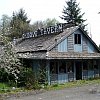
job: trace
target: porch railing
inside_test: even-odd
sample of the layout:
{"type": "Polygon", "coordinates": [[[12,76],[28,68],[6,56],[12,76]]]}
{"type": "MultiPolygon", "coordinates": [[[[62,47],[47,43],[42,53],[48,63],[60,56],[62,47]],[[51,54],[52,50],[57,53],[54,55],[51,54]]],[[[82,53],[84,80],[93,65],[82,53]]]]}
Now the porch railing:
{"type": "Polygon", "coordinates": [[[82,79],[88,79],[88,70],[83,70],[82,75],[82,79]]]}
{"type": "Polygon", "coordinates": [[[51,84],[62,83],[64,83],[70,81],[74,81],[74,73],[72,72],[68,72],[70,73],[64,73],[54,74],[50,74],[50,80],[51,84]]]}
{"type": "Polygon", "coordinates": [[[58,83],[58,74],[51,74],[50,77],[51,84],[55,84],[58,83]]]}
{"type": "Polygon", "coordinates": [[[74,81],[74,73],[72,72],[68,72],[68,79],[69,83],[70,81],[74,81]]]}
{"type": "Polygon", "coordinates": [[[94,71],[94,77],[99,77],[99,71],[100,70],[96,69],[94,71]]]}

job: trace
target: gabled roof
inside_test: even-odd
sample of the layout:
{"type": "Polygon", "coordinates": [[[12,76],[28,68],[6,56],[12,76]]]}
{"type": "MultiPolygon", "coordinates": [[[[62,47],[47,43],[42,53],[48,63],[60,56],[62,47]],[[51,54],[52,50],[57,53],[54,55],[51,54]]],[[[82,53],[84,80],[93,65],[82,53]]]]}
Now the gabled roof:
{"type": "Polygon", "coordinates": [[[62,33],[56,34],[50,34],[44,35],[37,37],[30,38],[22,40],[21,40],[17,43],[16,48],[17,52],[30,52],[37,51],[46,50],[50,50],[51,49],[63,39],[75,31],[78,27],[76,26],[74,27],[72,27],[65,29],[64,30],[62,33]]]}
{"type": "MultiPolygon", "coordinates": [[[[56,44],[56,45],[58,44],[65,39],[67,39],[65,38],[72,34],[74,33],[72,32],[74,32],[78,29],[80,29],[82,32],[88,39],[94,46],[98,51],[100,54],[100,49],[99,48],[96,44],[89,36],[81,27],[76,26],[72,27],[65,29],[63,33],[59,34],[56,38],[55,36],[56,40],[58,40],[56,44]]],[[[55,44],[53,46],[52,44],[49,48],[48,46],[48,50],[52,49],[55,45],[55,44]]]]}
{"type": "Polygon", "coordinates": [[[99,48],[96,44],[89,36],[81,27],[79,27],[83,33],[88,39],[89,41],[90,39],[90,41],[95,47],[98,51],[100,54],[100,49],[99,48]]]}
{"type": "Polygon", "coordinates": [[[16,47],[16,51],[19,52],[27,52],[42,51],[49,51],[62,41],[67,37],[77,30],[78,29],[80,29],[83,33],[89,40],[96,48],[99,52],[100,52],[99,48],[97,46],[93,41],[80,27],[76,26],[68,28],[65,28],[63,31],[63,32],[55,34],[54,33],[52,34],[43,35],[38,37],[34,37],[26,39],[22,39],[17,43],[16,47]]]}

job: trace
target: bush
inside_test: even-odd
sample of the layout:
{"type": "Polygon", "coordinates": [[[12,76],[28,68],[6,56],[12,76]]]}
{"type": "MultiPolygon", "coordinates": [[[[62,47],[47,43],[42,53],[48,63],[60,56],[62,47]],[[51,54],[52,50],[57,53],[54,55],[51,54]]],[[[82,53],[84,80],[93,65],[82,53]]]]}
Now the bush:
{"type": "Polygon", "coordinates": [[[38,70],[38,72],[34,73],[32,69],[33,68],[26,68],[24,67],[20,69],[20,73],[18,75],[18,79],[16,84],[14,76],[10,73],[9,74],[7,73],[6,72],[4,69],[0,69],[0,82],[7,83],[10,85],[8,86],[12,86],[17,87],[15,86],[20,87],[24,87],[28,89],[40,89],[41,88],[41,84],[44,84],[45,87],[47,84],[46,73],[47,72],[43,69],[38,70]]]}
{"type": "Polygon", "coordinates": [[[44,85],[45,88],[48,84],[47,82],[46,69],[41,67],[42,68],[37,70],[39,71],[35,72],[31,69],[33,68],[24,68],[22,69],[20,74],[19,77],[18,82],[18,86],[22,86],[20,87],[24,86],[28,89],[39,89],[43,87],[40,85],[44,85]]]}
{"type": "Polygon", "coordinates": [[[9,74],[2,68],[0,68],[0,82],[4,83],[8,83],[11,87],[12,86],[14,85],[15,87],[15,80],[14,76],[10,73],[9,74]]]}
{"type": "Polygon", "coordinates": [[[46,69],[43,68],[39,69],[39,70],[37,74],[39,74],[37,76],[39,77],[37,77],[40,84],[42,84],[46,85],[47,83],[47,82],[46,69]]]}
{"type": "Polygon", "coordinates": [[[0,82],[7,82],[8,80],[8,73],[6,73],[6,71],[2,68],[0,68],[0,82]]]}
{"type": "Polygon", "coordinates": [[[34,78],[35,80],[34,75],[34,74],[31,68],[22,68],[19,75],[18,74],[19,79],[18,77],[18,84],[17,82],[18,87],[23,87],[28,85],[28,86],[34,83],[34,78]]]}

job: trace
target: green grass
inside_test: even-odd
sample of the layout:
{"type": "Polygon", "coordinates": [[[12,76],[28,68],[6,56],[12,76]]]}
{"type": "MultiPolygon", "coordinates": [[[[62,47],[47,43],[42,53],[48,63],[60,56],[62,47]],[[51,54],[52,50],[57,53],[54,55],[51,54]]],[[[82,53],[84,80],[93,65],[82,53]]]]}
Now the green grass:
{"type": "MultiPolygon", "coordinates": [[[[80,80],[72,82],[68,82],[64,84],[60,84],[48,85],[43,88],[46,90],[60,90],[66,88],[78,87],[81,86],[93,84],[100,84],[100,79],[91,79],[87,80],[80,80]]],[[[3,83],[0,83],[0,96],[0,100],[4,100],[2,99],[1,99],[3,94],[4,98],[5,96],[13,94],[11,95],[15,94],[14,95],[16,94],[16,96],[18,92],[20,92],[31,91],[24,88],[20,88],[12,89],[12,87],[7,84],[3,83]]]]}
{"type": "Polygon", "coordinates": [[[10,92],[11,88],[10,86],[4,83],[0,83],[0,93],[3,93],[10,92]]]}
{"type": "MultiPolygon", "coordinates": [[[[78,87],[81,86],[93,84],[100,84],[100,79],[96,78],[98,79],[92,79],[84,80],[80,80],[72,82],[68,82],[64,84],[58,84],[48,85],[44,87],[44,89],[49,90],[58,90],[66,88],[78,87]]],[[[4,83],[0,83],[0,93],[14,93],[27,90],[28,89],[22,88],[20,88],[12,89],[12,87],[4,83]]]]}
{"type": "Polygon", "coordinates": [[[0,83],[0,93],[13,93],[20,92],[20,91],[25,89],[19,88],[15,88],[15,89],[11,86],[7,85],[9,84],[4,83],[0,83]]]}
{"type": "Polygon", "coordinates": [[[10,86],[4,83],[0,83],[0,89],[5,89],[12,88],[10,86]]]}
{"type": "Polygon", "coordinates": [[[100,79],[91,79],[87,80],[80,80],[72,82],[68,82],[64,84],[56,84],[48,86],[47,85],[47,90],[57,90],[67,88],[77,87],[85,85],[96,84],[100,84],[100,79]]]}

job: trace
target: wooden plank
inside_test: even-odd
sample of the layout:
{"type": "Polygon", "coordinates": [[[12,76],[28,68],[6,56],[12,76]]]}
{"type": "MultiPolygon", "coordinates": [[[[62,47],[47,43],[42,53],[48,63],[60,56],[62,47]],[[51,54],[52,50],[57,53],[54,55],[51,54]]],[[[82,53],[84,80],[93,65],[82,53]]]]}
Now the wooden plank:
{"type": "Polygon", "coordinates": [[[70,51],[74,51],[74,47],[73,40],[74,42],[73,38],[73,34],[69,36],[68,39],[68,49],[69,53],[70,51]]]}

